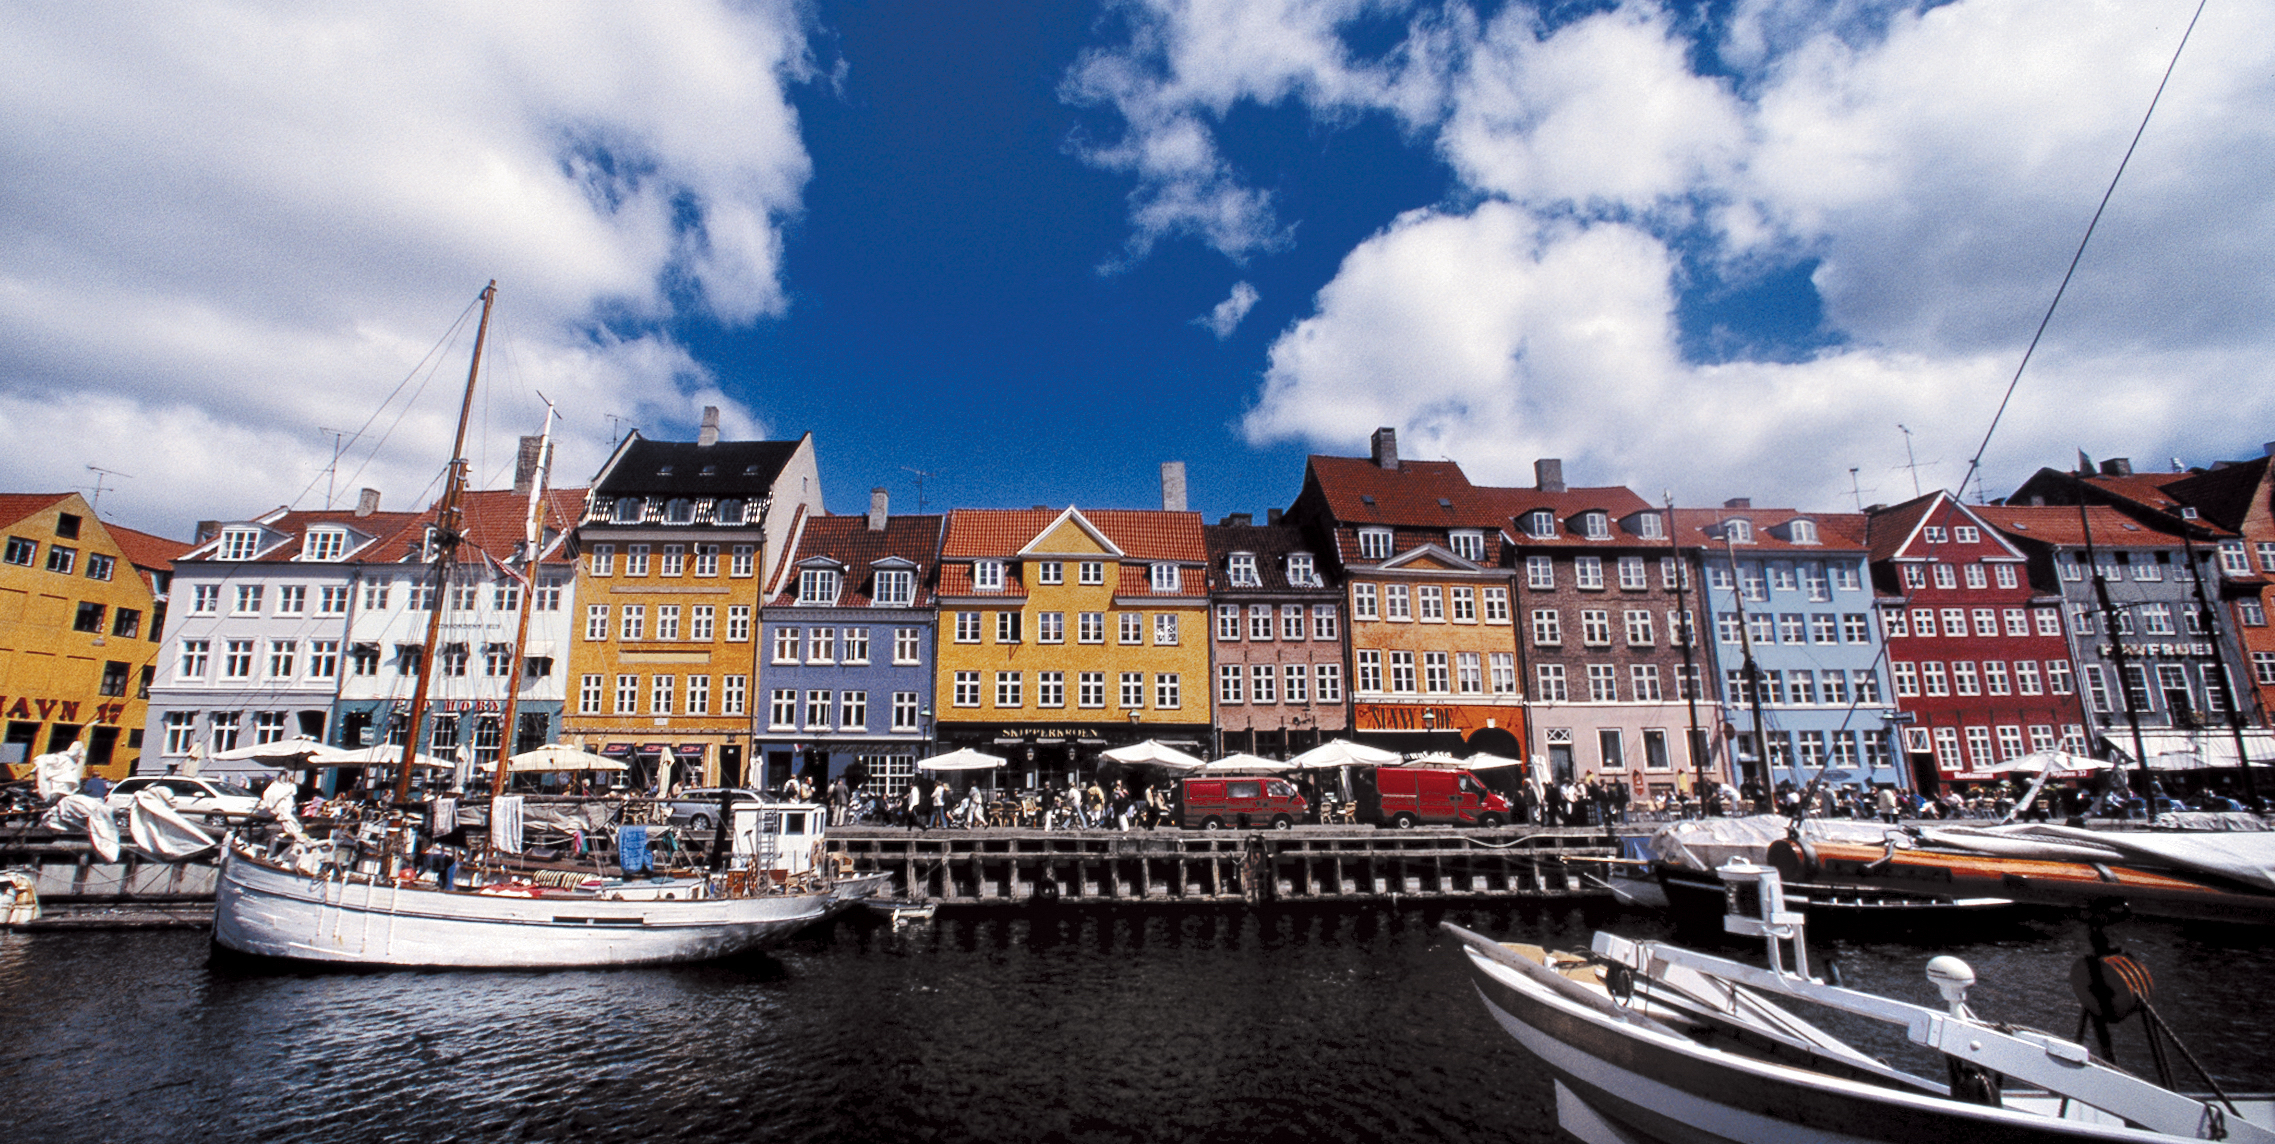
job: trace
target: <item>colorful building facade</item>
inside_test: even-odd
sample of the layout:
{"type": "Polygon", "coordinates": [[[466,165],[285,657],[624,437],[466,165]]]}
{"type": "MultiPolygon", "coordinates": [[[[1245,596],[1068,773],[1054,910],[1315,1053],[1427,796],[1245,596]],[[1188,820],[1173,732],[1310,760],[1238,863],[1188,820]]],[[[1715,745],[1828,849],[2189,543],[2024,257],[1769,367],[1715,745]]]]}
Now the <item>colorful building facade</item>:
{"type": "Polygon", "coordinates": [[[1279,522],[1258,526],[1242,513],[1203,530],[1209,556],[1208,579],[1212,613],[1210,636],[1215,681],[1216,751],[1286,758],[1343,733],[1350,724],[1341,586],[1325,579],[1325,563],[1297,528],[1279,522]]]}

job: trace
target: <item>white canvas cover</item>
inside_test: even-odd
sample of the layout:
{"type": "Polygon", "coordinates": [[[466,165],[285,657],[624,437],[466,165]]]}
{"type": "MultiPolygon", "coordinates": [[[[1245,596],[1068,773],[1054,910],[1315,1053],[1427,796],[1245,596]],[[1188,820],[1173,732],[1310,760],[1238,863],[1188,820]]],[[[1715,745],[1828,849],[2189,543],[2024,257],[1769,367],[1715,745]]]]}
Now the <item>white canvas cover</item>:
{"type": "Polygon", "coordinates": [[[60,830],[86,830],[90,843],[104,862],[115,862],[119,855],[119,835],[109,807],[102,801],[83,794],[68,794],[51,808],[41,822],[45,828],[60,830]]]}
{"type": "Polygon", "coordinates": [[[38,795],[43,801],[76,793],[84,777],[84,746],[74,741],[65,751],[40,755],[34,761],[38,795]]]}
{"type": "MultiPolygon", "coordinates": [[[[1648,847],[1656,859],[1700,872],[1709,872],[1735,858],[1758,864],[1766,863],[1769,845],[1786,837],[1790,819],[1774,815],[1758,815],[1745,817],[1686,820],[1668,823],[1653,834],[1648,847]]],[[[1834,819],[1810,819],[1803,824],[1806,838],[1857,845],[1881,845],[1893,828],[1881,823],[1834,819]]]]}
{"type": "Polygon", "coordinates": [[[182,816],[163,793],[154,788],[145,788],[137,793],[128,813],[129,834],[136,846],[145,852],[168,861],[177,861],[208,851],[216,845],[216,839],[182,816]]]}

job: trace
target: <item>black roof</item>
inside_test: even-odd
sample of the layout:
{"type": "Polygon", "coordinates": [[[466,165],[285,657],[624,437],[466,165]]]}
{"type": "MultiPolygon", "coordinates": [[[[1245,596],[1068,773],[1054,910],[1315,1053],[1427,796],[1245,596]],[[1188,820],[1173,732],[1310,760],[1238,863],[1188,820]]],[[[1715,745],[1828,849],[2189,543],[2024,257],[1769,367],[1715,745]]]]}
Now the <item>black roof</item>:
{"type": "Polygon", "coordinates": [[[649,440],[636,435],[624,445],[621,455],[593,489],[598,496],[673,495],[693,497],[764,496],[798,447],[799,441],[721,441],[708,447],[689,442],[649,440]]]}

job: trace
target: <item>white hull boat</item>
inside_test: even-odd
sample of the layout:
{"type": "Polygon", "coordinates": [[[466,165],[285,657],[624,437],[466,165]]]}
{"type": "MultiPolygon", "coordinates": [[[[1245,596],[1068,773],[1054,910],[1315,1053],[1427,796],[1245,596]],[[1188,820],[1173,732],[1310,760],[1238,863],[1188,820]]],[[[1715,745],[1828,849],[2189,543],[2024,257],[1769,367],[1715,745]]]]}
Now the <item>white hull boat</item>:
{"type": "Polygon", "coordinates": [[[1771,1141],[1902,1144],[1930,1141],[2004,1142],[2161,1141],[2202,1138],[2270,1143],[2275,1101],[2179,1093],[2118,1069],[2077,1043],[2033,1030],[1977,1019],[1964,1003],[1973,973],[1955,958],[1936,958],[1928,968],[1951,1007],[1942,1011],[1850,990],[1809,977],[1799,915],[1784,909],[1774,870],[1732,865],[1724,877],[1756,883],[1761,916],[1729,918],[1731,931],[1770,938],[1769,969],[1656,943],[1634,942],[1599,932],[1589,955],[1552,954],[1537,947],[1506,945],[1448,924],[1462,943],[1477,991],[1495,1021],[1553,1074],[1560,1126],[1588,1144],[1751,1144],[1771,1141]],[[1902,1026],[1913,1043],[1945,1055],[1949,1080],[1915,1077],[1848,1046],[1777,1003],[1794,999],[1902,1026]],[[1788,970],[1781,944],[1791,944],[1794,966],[1788,970]]]}
{"type": "Polygon", "coordinates": [[[766,892],[745,897],[711,896],[703,880],[685,880],[662,887],[644,882],[599,892],[539,888],[515,892],[451,891],[362,875],[313,876],[269,862],[234,838],[224,849],[215,909],[214,941],[226,949],[250,955],[339,964],[445,968],[559,968],[659,964],[717,959],[775,944],[848,904],[834,888],[766,892]]]}

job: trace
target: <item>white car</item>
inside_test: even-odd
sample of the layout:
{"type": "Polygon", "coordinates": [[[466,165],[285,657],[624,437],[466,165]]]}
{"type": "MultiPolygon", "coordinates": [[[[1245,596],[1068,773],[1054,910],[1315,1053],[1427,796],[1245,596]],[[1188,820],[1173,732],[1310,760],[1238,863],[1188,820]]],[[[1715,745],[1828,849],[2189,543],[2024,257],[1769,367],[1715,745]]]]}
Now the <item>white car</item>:
{"type": "Polygon", "coordinates": [[[112,788],[104,802],[115,812],[122,812],[132,807],[138,792],[147,789],[157,789],[168,795],[176,810],[186,816],[207,815],[208,819],[223,815],[251,815],[259,804],[259,795],[249,788],[236,783],[196,777],[165,775],[161,776],[137,776],[123,779],[112,788]]]}

